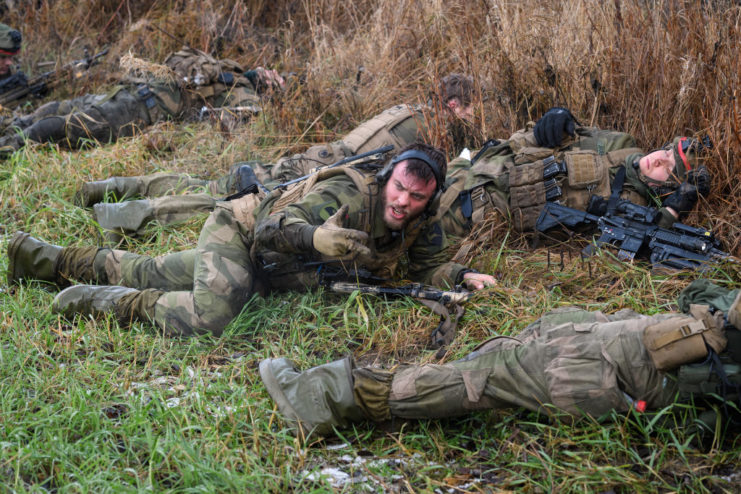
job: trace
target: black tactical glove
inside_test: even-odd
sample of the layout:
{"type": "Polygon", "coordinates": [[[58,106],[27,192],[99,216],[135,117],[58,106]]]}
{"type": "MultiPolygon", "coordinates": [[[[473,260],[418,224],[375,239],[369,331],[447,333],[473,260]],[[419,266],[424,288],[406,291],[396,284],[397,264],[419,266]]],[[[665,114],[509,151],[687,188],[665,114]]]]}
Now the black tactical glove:
{"type": "Polygon", "coordinates": [[[563,134],[565,133],[573,137],[575,136],[575,127],[578,122],[568,109],[561,107],[553,107],[546,112],[537,122],[533,130],[538,145],[542,147],[554,148],[560,145],[563,140],[563,134]]]}
{"type": "Polygon", "coordinates": [[[699,196],[706,196],[710,191],[710,185],[711,179],[709,174],[704,166],[700,166],[696,170],[692,170],[688,173],[687,180],[683,183],[671,194],[664,199],[663,206],[672,209],[678,213],[680,218],[684,217],[689,213],[696,203],[699,196]]]}

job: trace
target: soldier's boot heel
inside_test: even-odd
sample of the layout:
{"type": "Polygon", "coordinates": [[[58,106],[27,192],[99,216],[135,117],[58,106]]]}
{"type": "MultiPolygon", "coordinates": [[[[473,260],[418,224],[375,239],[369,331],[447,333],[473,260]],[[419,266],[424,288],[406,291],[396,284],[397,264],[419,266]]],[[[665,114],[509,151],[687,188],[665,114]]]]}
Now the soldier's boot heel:
{"type": "Polygon", "coordinates": [[[122,200],[136,196],[139,192],[140,184],[138,179],[134,177],[113,177],[106,180],[87,182],[75,193],[74,202],[78,207],[90,207],[100,202],[103,202],[107,195],[111,195],[114,200],[122,200]]]}
{"type": "Polygon", "coordinates": [[[63,248],[59,246],[47,243],[33,237],[27,233],[18,230],[9,242],[8,247],[8,263],[7,280],[9,285],[18,284],[20,281],[30,279],[55,283],[58,281],[57,263],[63,248]]]}
{"type": "Polygon", "coordinates": [[[363,412],[355,401],[353,394],[352,362],[350,357],[315,367],[299,373],[290,361],[284,358],[263,360],[259,366],[260,375],[268,392],[291,427],[295,432],[312,433],[323,435],[331,434],[335,427],[341,428],[364,418],[363,412]]]}
{"type": "Polygon", "coordinates": [[[113,314],[122,325],[128,326],[132,321],[153,319],[155,302],[164,292],[152,289],[142,290],[119,286],[76,285],[59,292],[52,302],[52,312],[70,317],[77,314],[99,317],[109,313],[113,314]]]}

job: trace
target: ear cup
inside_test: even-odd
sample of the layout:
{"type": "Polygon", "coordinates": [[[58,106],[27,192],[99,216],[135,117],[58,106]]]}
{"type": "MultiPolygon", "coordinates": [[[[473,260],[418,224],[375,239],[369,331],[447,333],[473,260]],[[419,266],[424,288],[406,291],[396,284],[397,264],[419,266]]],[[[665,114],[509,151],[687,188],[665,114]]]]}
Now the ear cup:
{"type": "Polygon", "coordinates": [[[376,175],[376,182],[380,184],[380,185],[384,185],[389,179],[392,173],[396,163],[393,159],[381,169],[376,175]]]}
{"type": "Polygon", "coordinates": [[[425,213],[429,216],[434,216],[437,214],[440,204],[441,199],[444,189],[437,189],[434,195],[430,200],[426,208],[425,213]]]}

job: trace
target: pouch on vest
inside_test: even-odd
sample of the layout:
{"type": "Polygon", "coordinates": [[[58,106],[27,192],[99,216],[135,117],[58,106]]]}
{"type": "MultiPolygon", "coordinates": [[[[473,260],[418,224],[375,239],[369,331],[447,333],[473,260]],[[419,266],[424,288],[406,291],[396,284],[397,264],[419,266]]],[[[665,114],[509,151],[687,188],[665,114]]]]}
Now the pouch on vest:
{"type": "Polygon", "coordinates": [[[727,342],[721,326],[716,323],[707,311],[707,306],[694,306],[696,314],[699,316],[698,307],[704,307],[706,316],[699,319],[692,317],[679,317],[666,320],[646,328],[643,337],[643,342],[656,368],[661,371],[671,370],[683,365],[705,358],[708,354],[708,346],[718,354],[725,349],[727,342]]]}

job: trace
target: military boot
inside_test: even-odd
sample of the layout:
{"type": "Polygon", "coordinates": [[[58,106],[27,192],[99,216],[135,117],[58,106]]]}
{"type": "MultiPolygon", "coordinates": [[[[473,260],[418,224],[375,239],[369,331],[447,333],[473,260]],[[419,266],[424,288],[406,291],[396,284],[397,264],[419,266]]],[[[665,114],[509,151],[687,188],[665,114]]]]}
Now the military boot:
{"type": "Polygon", "coordinates": [[[89,182],[84,183],[80,190],[75,194],[74,203],[80,207],[89,207],[104,200],[107,194],[111,194],[117,200],[123,200],[134,196],[138,194],[140,185],[138,179],[134,177],[113,177],[105,180],[89,182]]]}
{"type": "Polygon", "coordinates": [[[8,264],[7,280],[9,285],[16,284],[23,279],[32,279],[42,281],[57,282],[57,263],[63,248],[39,240],[24,232],[18,231],[8,243],[8,264]]]}
{"type": "Polygon", "coordinates": [[[98,203],[93,205],[93,216],[100,226],[105,229],[104,238],[106,245],[117,245],[121,240],[123,235],[135,235],[149,222],[154,219],[154,204],[152,200],[146,199],[115,203],[98,203]]]}
{"type": "Polygon", "coordinates": [[[267,390],[283,415],[294,429],[302,428],[305,433],[314,432],[320,435],[332,434],[334,427],[347,427],[349,423],[356,422],[364,419],[364,415],[353,397],[352,360],[348,358],[321,365],[299,373],[290,361],[284,358],[263,360],[259,366],[260,375],[267,390]]]}
{"type": "Polygon", "coordinates": [[[267,193],[268,191],[259,180],[251,166],[247,164],[243,164],[236,169],[236,186],[237,192],[254,193],[258,192],[259,189],[267,193]]]}
{"type": "Polygon", "coordinates": [[[96,256],[101,249],[97,247],[63,247],[50,244],[35,238],[27,233],[18,231],[8,243],[8,270],[7,279],[9,285],[14,284],[27,279],[54,283],[59,287],[69,286],[69,279],[75,279],[85,281],[106,282],[104,267],[94,265],[96,256]]]}
{"type": "Polygon", "coordinates": [[[59,292],[52,302],[52,311],[66,316],[72,316],[76,314],[90,315],[97,317],[109,313],[113,313],[119,322],[125,326],[136,320],[152,320],[154,315],[154,307],[157,300],[164,292],[154,289],[140,290],[119,286],[76,285],[59,292]]]}

